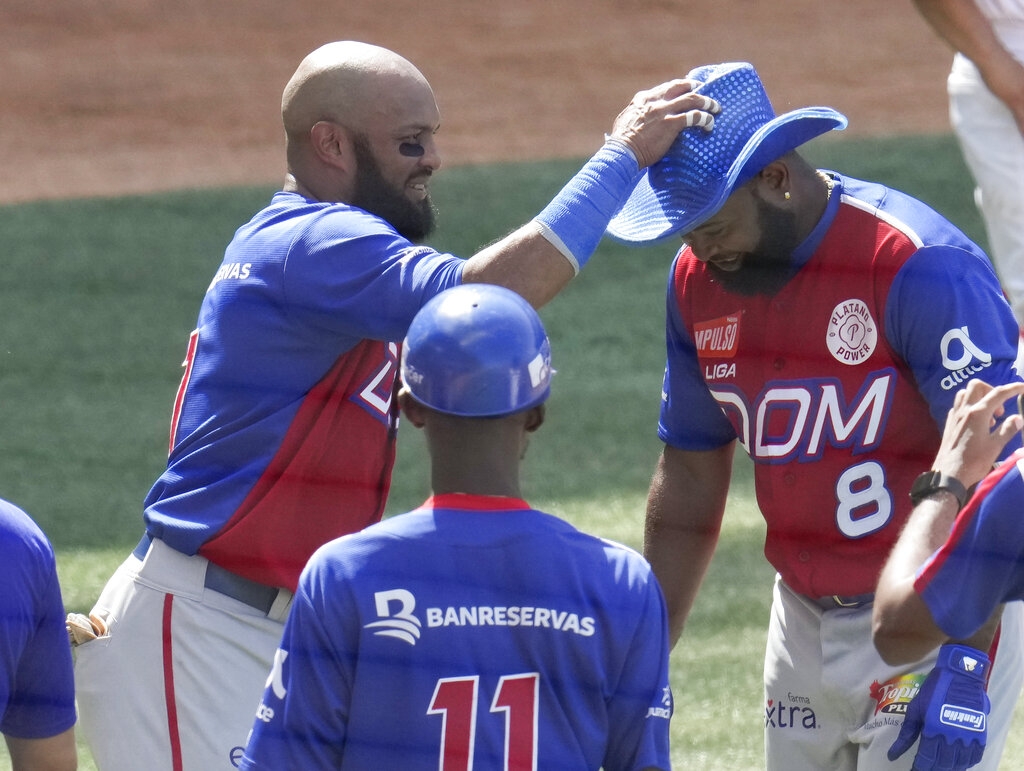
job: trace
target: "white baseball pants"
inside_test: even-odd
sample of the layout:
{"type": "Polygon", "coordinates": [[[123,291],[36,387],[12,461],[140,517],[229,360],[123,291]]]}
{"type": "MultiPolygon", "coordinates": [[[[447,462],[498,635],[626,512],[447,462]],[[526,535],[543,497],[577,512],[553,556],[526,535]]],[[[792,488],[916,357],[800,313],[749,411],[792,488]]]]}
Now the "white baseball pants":
{"type": "MultiPolygon", "coordinates": [[[[765,742],[767,771],[897,771],[912,768],[916,744],[894,764],[887,759],[887,751],[899,733],[906,706],[934,665],[934,656],[910,666],[892,667],[884,663],[873,646],[871,635],[871,603],[856,608],[824,610],[776,579],[765,659],[765,742]]],[[[991,702],[986,750],[982,762],[971,771],[993,771],[997,769],[1024,677],[1024,604],[1017,602],[1006,605],[998,645],[992,665],[988,691],[991,702]]]]}
{"type": "Polygon", "coordinates": [[[207,559],[180,554],[156,539],[143,560],[131,555],[109,580],[92,613],[106,621],[109,633],[75,648],[75,676],[81,728],[101,771],[231,771],[239,762],[281,638],[291,596],[285,591],[269,613],[262,613],[242,602],[204,587],[207,559]]]}

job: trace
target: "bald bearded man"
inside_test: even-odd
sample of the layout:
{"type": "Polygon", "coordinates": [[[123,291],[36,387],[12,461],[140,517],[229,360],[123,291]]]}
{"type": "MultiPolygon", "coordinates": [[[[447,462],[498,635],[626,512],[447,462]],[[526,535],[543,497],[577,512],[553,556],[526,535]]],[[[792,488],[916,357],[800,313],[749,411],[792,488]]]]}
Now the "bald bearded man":
{"type": "Polygon", "coordinates": [[[174,403],[167,468],[144,501],[145,535],[105,587],[86,624],[76,623],[76,650],[76,674],[82,730],[102,771],[214,771],[235,767],[242,754],[302,568],[319,545],[380,520],[389,487],[397,413],[393,392],[400,342],[417,310],[442,290],[470,281],[505,285],[538,306],[554,297],[591,256],[611,218],[646,166],[660,158],[683,128],[710,131],[717,103],[690,92],[693,83],[679,79],[639,93],[617,117],[603,146],[534,220],[465,261],[418,244],[433,228],[428,182],[442,163],[434,140],[441,119],[430,85],[411,63],[391,51],[355,42],[328,43],[306,57],[288,83],[282,101],[288,169],[284,187],[261,212],[237,231],[207,291],[186,350],[182,383],[174,403]]]}

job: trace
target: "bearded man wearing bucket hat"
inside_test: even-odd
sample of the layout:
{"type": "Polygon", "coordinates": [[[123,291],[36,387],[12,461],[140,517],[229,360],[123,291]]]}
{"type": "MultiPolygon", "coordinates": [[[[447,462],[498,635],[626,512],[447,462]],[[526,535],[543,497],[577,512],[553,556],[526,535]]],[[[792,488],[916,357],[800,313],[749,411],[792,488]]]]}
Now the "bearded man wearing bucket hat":
{"type": "Polygon", "coordinates": [[[668,730],[673,705],[668,680],[668,633],[664,600],[648,564],[634,550],[578,532],[566,522],[531,508],[520,496],[519,468],[528,435],[541,426],[553,372],[548,339],[537,313],[518,294],[497,286],[466,284],[436,295],[415,315],[402,348],[400,404],[412,424],[425,430],[431,458],[433,496],[420,508],[329,543],[316,552],[304,570],[241,769],[323,769],[597,769],[634,771],[670,768],[668,730]]]}
{"type": "MultiPolygon", "coordinates": [[[[993,386],[1020,380],[1013,369],[1018,328],[987,256],[955,227],[919,201],[892,189],[813,168],[794,149],[813,138],[846,125],[846,118],[830,108],[812,107],[776,116],[755,69],[744,62],[699,67],[687,75],[722,106],[713,131],[704,137],[682,134],[662,161],[649,168],[607,230],[621,242],[640,244],[680,235],[685,244],[672,264],[667,295],[667,361],[658,434],[666,446],[653,476],[647,510],[645,549],[667,598],[672,639],[678,639],[715,548],[726,503],[735,446],[740,444],[753,460],[757,500],[767,524],[765,554],[777,571],[765,659],[765,744],[768,769],[893,769],[888,756],[914,694],[924,694],[913,714],[928,714],[914,769],[947,768],[948,748],[979,739],[976,725],[933,728],[932,713],[956,703],[956,688],[921,690],[936,661],[936,652],[908,665],[887,666],[871,643],[872,598],[878,574],[912,509],[911,499],[950,494],[956,482],[926,473],[939,446],[941,426],[960,386],[978,372],[993,386]]],[[[1003,613],[999,647],[989,681],[988,749],[980,768],[996,768],[1022,679],[1022,605],[1012,602],[1003,613]]],[[[971,640],[986,650],[989,640],[971,640]]]]}

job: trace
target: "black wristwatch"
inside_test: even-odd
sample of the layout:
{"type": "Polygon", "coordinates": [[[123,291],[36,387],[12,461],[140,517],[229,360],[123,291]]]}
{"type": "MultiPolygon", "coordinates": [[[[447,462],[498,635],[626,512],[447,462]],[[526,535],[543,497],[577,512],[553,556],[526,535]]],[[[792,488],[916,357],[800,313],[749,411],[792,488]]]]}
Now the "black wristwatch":
{"type": "Polygon", "coordinates": [[[938,471],[931,470],[923,473],[916,478],[912,486],[909,494],[912,502],[915,506],[937,491],[944,490],[950,493],[957,499],[958,508],[962,508],[966,502],[967,496],[967,491],[963,484],[956,478],[938,471]]]}

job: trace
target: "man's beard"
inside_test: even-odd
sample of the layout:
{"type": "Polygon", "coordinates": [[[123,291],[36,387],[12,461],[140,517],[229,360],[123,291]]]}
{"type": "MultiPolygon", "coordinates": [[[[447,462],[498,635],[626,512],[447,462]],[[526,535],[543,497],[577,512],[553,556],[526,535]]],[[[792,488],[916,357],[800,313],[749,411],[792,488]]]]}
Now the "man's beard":
{"type": "Polygon", "coordinates": [[[357,165],[355,193],[351,205],[361,208],[389,222],[402,237],[414,242],[420,242],[434,230],[434,211],[429,195],[420,203],[414,202],[384,179],[367,141],[362,137],[354,137],[353,144],[357,165]]]}
{"type": "Polygon", "coordinates": [[[738,271],[726,271],[716,267],[713,263],[708,263],[709,270],[725,289],[744,295],[766,294],[773,295],[780,291],[793,275],[794,270],[792,254],[799,244],[795,214],[777,208],[758,198],[757,202],[758,216],[761,238],[754,250],[744,255],[738,271]]]}

